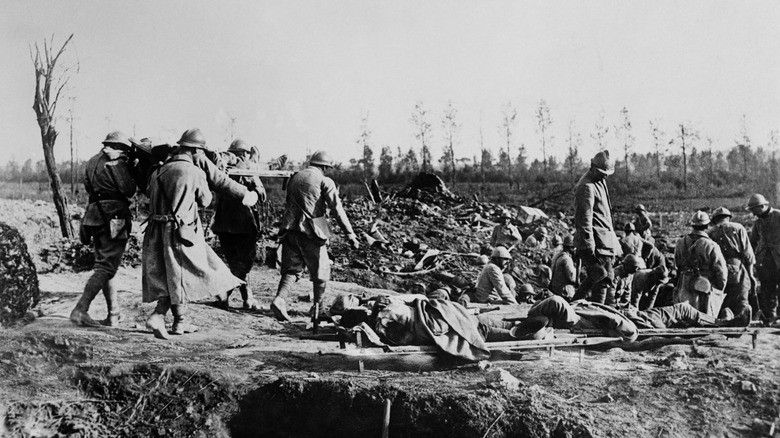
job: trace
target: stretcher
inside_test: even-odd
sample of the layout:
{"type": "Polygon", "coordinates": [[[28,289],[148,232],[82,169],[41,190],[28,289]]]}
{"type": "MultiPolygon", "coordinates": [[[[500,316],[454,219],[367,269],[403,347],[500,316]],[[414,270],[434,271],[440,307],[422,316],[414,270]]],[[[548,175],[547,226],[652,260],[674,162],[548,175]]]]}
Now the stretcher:
{"type": "MultiPolygon", "coordinates": [[[[639,336],[637,340],[639,341],[654,337],[661,338],[692,338],[703,337],[711,335],[720,335],[728,337],[739,337],[745,335],[750,335],[752,339],[752,348],[755,349],[757,345],[758,328],[750,327],[716,328],[708,328],[696,327],[698,328],[674,329],[638,329],[639,336]]],[[[598,336],[604,333],[602,330],[593,329],[591,330],[572,330],[572,333],[583,334],[589,336],[598,336]]]]}

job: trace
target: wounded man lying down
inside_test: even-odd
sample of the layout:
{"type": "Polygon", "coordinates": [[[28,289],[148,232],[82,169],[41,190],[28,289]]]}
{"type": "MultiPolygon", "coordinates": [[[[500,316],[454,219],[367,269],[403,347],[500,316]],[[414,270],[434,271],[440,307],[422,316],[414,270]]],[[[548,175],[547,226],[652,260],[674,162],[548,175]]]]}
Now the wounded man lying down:
{"type": "Polygon", "coordinates": [[[517,340],[545,339],[551,334],[551,328],[564,329],[598,329],[610,336],[618,337],[627,342],[633,342],[639,335],[638,328],[723,327],[745,326],[750,320],[724,318],[716,320],[685,303],[643,311],[618,311],[611,307],[582,300],[570,303],[558,296],[552,296],[533,305],[528,313],[528,318],[518,325],[483,315],[475,316],[460,304],[445,300],[421,298],[408,302],[397,300],[386,300],[376,303],[372,317],[374,330],[384,341],[392,345],[435,345],[445,352],[457,357],[475,361],[489,358],[490,352],[486,343],[517,340]]]}

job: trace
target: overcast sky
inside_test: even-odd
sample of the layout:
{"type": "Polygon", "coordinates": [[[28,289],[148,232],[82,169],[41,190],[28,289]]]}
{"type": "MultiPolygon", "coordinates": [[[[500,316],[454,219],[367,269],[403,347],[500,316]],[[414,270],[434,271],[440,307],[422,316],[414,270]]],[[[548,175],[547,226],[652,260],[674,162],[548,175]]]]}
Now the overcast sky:
{"type": "MultiPolygon", "coordinates": [[[[418,147],[410,117],[416,102],[422,100],[433,126],[432,151],[438,159],[443,141],[441,113],[449,100],[457,110],[462,127],[455,151],[458,158],[478,155],[481,125],[486,146],[496,152],[504,140],[500,137],[501,110],[509,101],[517,109],[519,118],[513,156],[522,142],[532,159],[542,157],[533,113],[541,98],[552,110],[555,156],[564,157],[569,123],[573,120],[585,143],[581,154],[588,159],[596,150],[590,135],[601,112],[610,126],[618,123],[621,107],[629,109],[638,153],[651,150],[649,119],[659,120],[667,132],[689,120],[721,150],[732,146],[740,130],[743,113],[754,145],[766,145],[770,130],[780,129],[780,1],[421,1],[110,1],[65,1],[3,0],[0,5],[0,160],[42,159],[39,133],[32,105],[35,80],[28,45],[52,36],[59,47],[71,32],[76,35],[60,63],[79,66],[58,109],[58,159],[69,157],[68,109],[73,108],[74,141],[83,160],[94,154],[108,131],[117,129],[138,137],[151,136],[174,141],[188,128],[201,127],[211,147],[226,149],[232,120],[236,136],[260,147],[263,160],[286,153],[296,160],[317,149],[328,149],[340,162],[359,155],[360,118],[367,112],[376,157],[382,146],[418,147]]],[[[611,150],[619,152],[618,140],[610,132],[611,150]]]]}

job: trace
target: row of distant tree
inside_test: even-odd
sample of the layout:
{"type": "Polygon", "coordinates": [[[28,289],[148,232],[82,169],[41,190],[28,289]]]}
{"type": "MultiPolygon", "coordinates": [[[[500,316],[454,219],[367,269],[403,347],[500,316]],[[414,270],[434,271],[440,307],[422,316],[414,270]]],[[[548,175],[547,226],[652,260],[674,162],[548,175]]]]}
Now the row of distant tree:
{"type": "MultiPolygon", "coordinates": [[[[517,144],[518,113],[510,102],[502,108],[500,121],[501,145],[485,145],[480,134],[479,145],[469,145],[467,149],[481,152],[470,157],[456,157],[455,148],[467,148],[461,145],[458,112],[450,101],[439,118],[436,142],[442,145],[443,154],[435,161],[430,146],[434,137],[434,118],[421,102],[417,102],[409,120],[418,143],[406,149],[396,146],[376,147],[369,125],[367,112],[361,119],[360,132],[356,140],[362,156],[337,165],[331,174],[340,183],[360,182],[376,179],[383,184],[405,183],[421,171],[437,173],[451,184],[463,182],[522,184],[574,183],[586,168],[589,157],[582,157],[580,153],[584,143],[583,136],[570,121],[564,146],[550,134],[553,122],[550,109],[545,100],[540,100],[534,114],[538,143],[531,146],[542,151],[542,159],[528,160],[525,143],[517,144]]],[[[658,121],[650,121],[646,129],[637,130],[652,139],[654,150],[643,154],[633,152],[636,138],[628,110],[624,107],[620,111],[618,124],[608,124],[603,112],[588,134],[592,147],[611,150],[617,162],[617,173],[611,180],[617,190],[642,188],[671,190],[699,194],[703,192],[722,194],[724,189],[735,194],[748,187],[754,190],[773,187],[778,178],[777,154],[780,138],[777,131],[771,131],[765,144],[756,144],[747,132],[745,115],[740,130],[730,148],[713,144],[713,140],[700,132],[689,123],[678,123],[673,132],[663,132],[658,121]]],[[[11,159],[0,171],[0,178],[9,181],[49,181],[45,161],[28,160],[21,164],[11,159]]],[[[64,183],[80,182],[83,177],[85,162],[61,163],[58,172],[64,183]]],[[[271,168],[297,169],[301,165],[282,156],[268,163],[271,168]]]]}

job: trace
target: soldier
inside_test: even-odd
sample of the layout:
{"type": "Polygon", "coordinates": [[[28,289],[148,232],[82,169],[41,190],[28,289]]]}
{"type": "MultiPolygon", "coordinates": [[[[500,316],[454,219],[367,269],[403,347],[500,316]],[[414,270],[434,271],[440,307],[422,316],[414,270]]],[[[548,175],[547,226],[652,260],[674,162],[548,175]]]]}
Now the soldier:
{"type": "Polygon", "coordinates": [[[634,221],[635,230],[640,237],[646,240],[653,240],[651,231],[652,227],[652,222],[643,204],[638,204],[635,208],[636,217],[634,221]]]}
{"type": "Polygon", "coordinates": [[[695,308],[714,317],[718,316],[724,297],[723,291],[726,285],[727,275],[726,262],[719,247],[709,236],[706,232],[710,219],[706,212],[697,211],[693,216],[690,222],[692,232],[680,239],[677,243],[675,250],[675,262],[678,273],[678,283],[674,303],[688,302],[695,308]]]}
{"type": "Polygon", "coordinates": [[[746,230],[742,225],[729,221],[732,216],[729,210],[723,207],[719,207],[713,212],[711,226],[709,233],[710,238],[718,244],[726,261],[728,273],[723,307],[731,310],[735,316],[740,317],[743,312],[748,312],[748,319],[752,319],[752,310],[748,301],[751,286],[755,281],[753,277],[753,266],[755,262],[755,256],[746,230]]]}
{"type": "Polygon", "coordinates": [[[756,218],[750,237],[750,242],[755,249],[756,269],[761,285],[761,309],[764,314],[765,322],[772,324],[778,323],[777,309],[780,292],[780,211],[770,207],[765,197],[760,194],[754,194],[749,198],[748,209],[756,218]]]}
{"type": "Polygon", "coordinates": [[[311,156],[308,167],[294,175],[288,183],[285,212],[282,216],[279,235],[282,246],[281,277],[276,296],[271,305],[271,310],[279,321],[290,321],[284,299],[298,275],[307,267],[313,284],[313,295],[312,318],[316,317],[314,311],[321,302],[330,276],[330,263],[326,246],[331,236],[328,222],[325,214],[327,209],[335,214],[337,222],[354,248],[359,246],[356,235],[344,210],[334,181],[323,173],[333,167],[333,161],[326,151],[317,151],[311,156]]]}
{"type": "Polygon", "coordinates": [[[534,232],[534,233],[528,236],[525,241],[525,245],[534,248],[540,248],[547,249],[549,245],[549,233],[546,227],[538,227],[534,232]]]}
{"type": "Polygon", "coordinates": [[[84,184],[89,197],[89,201],[80,229],[81,243],[88,244],[91,240],[95,256],[94,271],[85,286],[81,297],[70,315],[70,320],[77,325],[92,326],[104,325],[117,326],[120,319],[120,314],[116,287],[114,278],[122,259],[128,240],[131,226],[130,199],[135,193],[136,187],[125,152],[131,145],[126,136],[117,130],[108,134],[104,141],[102,150],[87,162],[84,184]],[[89,316],[88,311],[91,303],[102,289],[108,312],[106,319],[98,323],[89,316]]]}
{"type": "Polygon", "coordinates": [[[552,278],[550,284],[550,289],[553,294],[561,296],[568,301],[574,296],[578,279],[578,273],[573,259],[574,249],[574,237],[568,234],[563,241],[563,250],[557,253],[552,260],[552,278]]]}
{"type": "Polygon", "coordinates": [[[576,298],[588,298],[593,302],[610,304],[614,303],[613,268],[614,258],[620,255],[622,251],[613,227],[611,204],[606,179],[610,175],[614,173],[614,164],[607,151],[600,151],[592,158],[590,168],[581,178],[575,188],[575,211],[574,220],[577,255],[585,268],[587,276],[580,286],[576,298]],[[599,268],[603,268],[607,275],[603,277],[599,268]]]}
{"type": "Polygon", "coordinates": [[[643,240],[637,233],[633,223],[626,223],[624,227],[625,236],[620,241],[621,248],[624,254],[625,255],[632,254],[637,255],[641,255],[643,240]]]}
{"type": "Polygon", "coordinates": [[[644,261],[647,268],[650,269],[655,268],[659,266],[666,266],[666,259],[663,253],[656,247],[654,243],[646,240],[642,240],[642,246],[641,255],[644,261]]]}
{"type": "Polygon", "coordinates": [[[460,300],[461,304],[465,305],[469,302],[484,303],[513,304],[518,304],[515,295],[515,290],[516,284],[513,278],[508,274],[504,272],[512,259],[508,250],[501,245],[492,251],[490,262],[485,265],[477,280],[476,289],[472,292],[464,293],[460,300]]]}
{"type": "Polygon", "coordinates": [[[508,210],[502,209],[499,217],[500,223],[493,228],[490,240],[490,245],[493,249],[498,246],[510,247],[517,242],[522,241],[522,237],[516,226],[511,223],[512,216],[508,210]]]}
{"type": "Polygon", "coordinates": [[[631,295],[632,286],[634,278],[634,274],[641,269],[645,269],[644,261],[638,256],[634,254],[628,254],[623,259],[620,265],[614,269],[615,283],[616,292],[615,297],[616,304],[623,306],[629,303],[631,295]]]}
{"type": "MultiPolygon", "coordinates": [[[[218,237],[228,265],[233,275],[245,282],[239,288],[243,302],[243,308],[257,310],[257,303],[247,282],[247,276],[253,265],[256,254],[256,246],[259,224],[252,208],[246,206],[237,200],[217,195],[214,220],[212,230],[218,237]]],[[[235,139],[227,150],[232,156],[230,167],[238,169],[257,169],[257,165],[249,159],[250,147],[246,142],[240,139],[235,139]]],[[[260,202],[265,202],[266,192],[259,177],[237,177],[237,181],[258,195],[260,202]]],[[[220,304],[227,308],[231,290],[224,297],[220,297],[220,304]]]]}
{"type": "MultiPolygon", "coordinates": [[[[242,281],[231,274],[229,269],[205,242],[204,231],[198,213],[198,206],[207,206],[212,198],[205,174],[194,163],[194,157],[202,154],[205,149],[205,140],[199,129],[191,129],[184,132],[178,143],[179,147],[163,166],[152,172],[149,185],[150,209],[149,223],[144,236],[142,262],[142,280],[143,302],[157,302],[156,308],[145,324],[158,338],[167,339],[169,334],[165,325],[165,316],[170,309],[174,318],[170,333],[180,335],[197,331],[199,327],[187,322],[187,303],[196,301],[231,290],[241,285],[242,281]]],[[[245,206],[254,205],[258,199],[257,192],[249,191],[242,201],[245,206]]]]}

